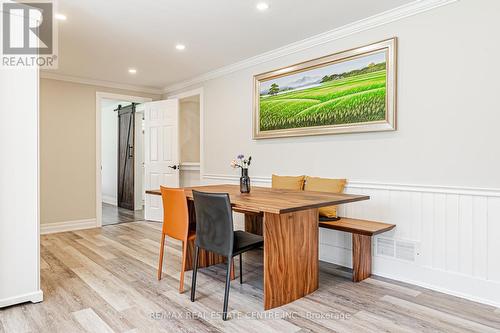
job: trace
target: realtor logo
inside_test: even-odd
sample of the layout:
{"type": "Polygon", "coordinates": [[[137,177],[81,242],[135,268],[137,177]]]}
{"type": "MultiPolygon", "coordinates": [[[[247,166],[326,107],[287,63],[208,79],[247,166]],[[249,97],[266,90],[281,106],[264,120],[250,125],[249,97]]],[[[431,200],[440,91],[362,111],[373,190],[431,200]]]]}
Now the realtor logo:
{"type": "Polygon", "coordinates": [[[10,2],[2,4],[2,14],[3,18],[2,29],[2,66],[7,67],[16,67],[21,66],[25,67],[38,66],[44,68],[48,68],[55,69],[57,65],[57,57],[55,53],[56,47],[56,39],[54,19],[54,6],[53,2],[41,2],[44,0],[36,2],[31,2],[27,1],[15,3],[10,2]]]}

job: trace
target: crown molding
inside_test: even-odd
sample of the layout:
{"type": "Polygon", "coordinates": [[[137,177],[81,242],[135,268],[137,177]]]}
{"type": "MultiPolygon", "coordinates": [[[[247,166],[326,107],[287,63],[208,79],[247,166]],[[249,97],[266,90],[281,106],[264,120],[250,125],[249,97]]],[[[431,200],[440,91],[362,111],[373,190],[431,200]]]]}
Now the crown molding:
{"type": "Polygon", "coordinates": [[[277,59],[282,57],[308,49],[339,39],[364,31],[399,20],[446,5],[456,2],[461,0],[417,0],[410,3],[337,28],[287,45],[235,63],[206,73],[191,79],[170,85],[164,88],[164,93],[170,93],[213,79],[250,67],[277,59]]]}
{"type": "Polygon", "coordinates": [[[163,95],[163,90],[144,86],[124,84],[108,81],[92,79],[73,76],[60,74],[44,71],[40,71],[40,78],[47,79],[76,83],[110,88],[146,93],[159,95],[163,95]]]}

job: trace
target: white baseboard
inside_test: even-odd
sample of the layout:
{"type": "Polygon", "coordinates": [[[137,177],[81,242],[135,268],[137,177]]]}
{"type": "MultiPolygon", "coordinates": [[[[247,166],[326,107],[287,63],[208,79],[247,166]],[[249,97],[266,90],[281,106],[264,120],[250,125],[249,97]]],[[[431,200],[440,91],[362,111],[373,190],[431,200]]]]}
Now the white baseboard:
{"type": "Polygon", "coordinates": [[[49,223],[41,224],[41,234],[48,234],[62,232],[72,231],[86,229],[96,228],[97,226],[96,219],[86,219],[84,220],[65,221],[63,222],[49,223]]]}
{"type": "Polygon", "coordinates": [[[110,196],[102,195],[101,199],[103,203],[109,204],[112,205],[117,206],[117,198],[115,197],[110,196]]]}
{"type": "Polygon", "coordinates": [[[396,261],[376,256],[374,258],[374,267],[373,274],[379,276],[395,280],[429,289],[462,298],[496,307],[500,307],[500,282],[472,277],[463,274],[436,269],[429,267],[415,267],[402,261],[396,261]],[[390,271],[386,268],[390,266],[390,271]]]}
{"type": "Polygon", "coordinates": [[[5,299],[1,299],[0,302],[0,308],[1,308],[17,304],[28,302],[37,303],[43,301],[43,294],[42,290],[38,290],[38,291],[31,293],[16,296],[5,299]]]}

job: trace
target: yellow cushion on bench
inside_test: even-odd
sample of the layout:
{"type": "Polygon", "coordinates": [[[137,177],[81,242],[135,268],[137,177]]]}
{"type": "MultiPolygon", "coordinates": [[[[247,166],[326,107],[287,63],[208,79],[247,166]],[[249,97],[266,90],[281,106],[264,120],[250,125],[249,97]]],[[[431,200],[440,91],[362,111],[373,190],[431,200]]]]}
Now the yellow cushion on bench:
{"type": "Polygon", "coordinates": [[[272,188],[275,189],[301,190],[303,189],[304,184],[305,176],[280,176],[272,174],[272,188]]]}
{"type": "MultiPolygon", "coordinates": [[[[346,179],[332,179],[316,177],[311,177],[307,176],[305,185],[304,190],[307,191],[330,192],[331,193],[342,193],[344,190],[346,182],[346,179]]],[[[319,215],[331,218],[337,217],[337,210],[336,206],[328,206],[319,208],[319,215]]]]}

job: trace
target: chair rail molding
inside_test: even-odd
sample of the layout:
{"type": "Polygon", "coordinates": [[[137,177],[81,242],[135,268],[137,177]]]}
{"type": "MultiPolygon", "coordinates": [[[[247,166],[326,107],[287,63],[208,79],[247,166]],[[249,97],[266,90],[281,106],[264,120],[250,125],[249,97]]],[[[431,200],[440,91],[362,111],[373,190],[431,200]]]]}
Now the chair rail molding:
{"type": "Polygon", "coordinates": [[[188,87],[210,80],[250,67],[267,62],[314,47],[367,30],[371,29],[421,13],[446,5],[456,2],[461,0],[418,0],[372,16],[337,28],[281,47],[271,51],[217,69],[185,81],[170,85],[164,88],[164,93],[169,93],[176,92],[188,87]]]}
{"type": "MultiPolygon", "coordinates": [[[[339,215],[351,218],[364,219],[396,224],[396,229],[374,237],[373,265],[372,270],[374,274],[427,288],[490,305],[500,307],[500,215],[500,188],[479,188],[433,185],[397,184],[381,182],[353,180],[348,182],[345,193],[369,195],[371,200],[339,206],[339,215]],[[402,255],[387,255],[377,252],[379,238],[382,244],[393,244],[395,253],[402,248],[402,255]]],[[[320,229],[320,260],[330,262],[352,268],[352,238],[350,234],[334,230],[320,229]]],[[[204,174],[202,179],[205,184],[230,183],[237,184],[240,176],[230,175],[204,174]]],[[[271,186],[271,177],[250,177],[254,185],[271,186]]]]}
{"type": "MultiPolygon", "coordinates": [[[[441,193],[446,194],[469,195],[500,197],[500,188],[461,187],[457,186],[430,185],[412,184],[392,183],[369,181],[349,180],[345,188],[355,189],[354,188],[387,190],[402,191],[420,192],[441,193]]],[[[220,181],[239,182],[239,175],[215,174],[204,174],[201,178],[211,181],[220,181]]],[[[258,184],[265,185],[270,185],[272,181],[272,177],[252,176],[251,181],[258,184]]]]}
{"type": "Polygon", "coordinates": [[[180,171],[200,171],[200,162],[181,162],[180,167],[180,171]]]}

